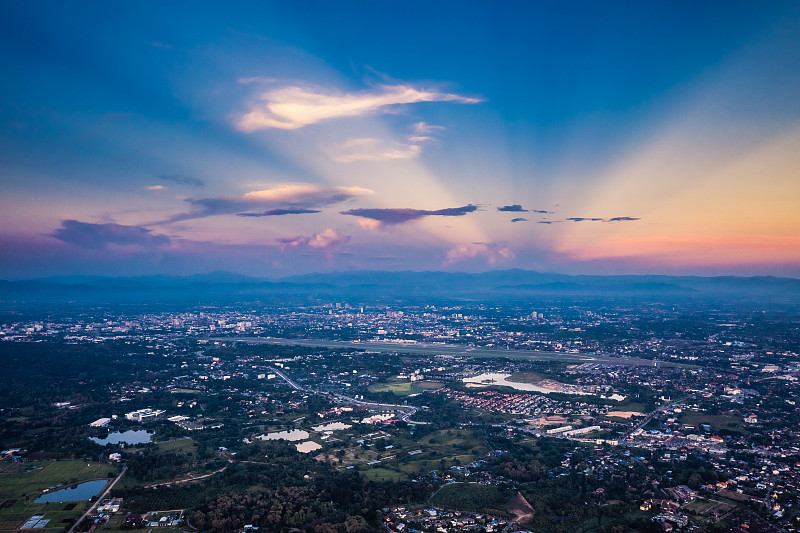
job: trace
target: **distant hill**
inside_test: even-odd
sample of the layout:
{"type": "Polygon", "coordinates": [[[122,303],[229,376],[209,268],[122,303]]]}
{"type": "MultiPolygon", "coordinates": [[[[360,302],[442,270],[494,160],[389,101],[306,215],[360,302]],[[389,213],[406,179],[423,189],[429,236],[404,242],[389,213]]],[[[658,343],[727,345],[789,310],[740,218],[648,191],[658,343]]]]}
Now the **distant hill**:
{"type": "Polygon", "coordinates": [[[253,277],[222,271],[186,276],[96,277],[79,276],[19,281],[0,281],[0,299],[2,303],[47,301],[114,303],[199,303],[224,304],[257,300],[310,302],[325,299],[348,299],[366,302],[383,301],[430,302],[435,300],[458,301],[515,301],[536,298],[629,298],[658,299],[714,298],[732,300],[799,302],[800,298],[800,280],[767,276],[751,277],[722,276],[718,277],[647,275],[601,276],[581,275],[575,276],[513,269],[479,273],[394,271],[368,271],[310,274],[286,277],[278,280],[253,277]]]}

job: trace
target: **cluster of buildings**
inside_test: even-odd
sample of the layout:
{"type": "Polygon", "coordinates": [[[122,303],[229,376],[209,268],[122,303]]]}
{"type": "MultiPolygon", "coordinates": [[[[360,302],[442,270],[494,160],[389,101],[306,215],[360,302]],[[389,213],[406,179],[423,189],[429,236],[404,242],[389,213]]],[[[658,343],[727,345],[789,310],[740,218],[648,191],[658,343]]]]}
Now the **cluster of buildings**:
{"type": "Polygon", "coordinates": [[[770,358],[762,364],[765,371],[779,373],[789,370],[781,361],[792,360],[797,364],[798,351],[789,323],[782,329],[780,323],[790,318],[781,314],[771,317],[776,324],[767,323],[759,311],[722,309],[708,306],[699,310],[696,305],[683,305],[611,303],[598,308],[587,305],[539,304],[536,309],[478,304],[458,306],[414,305],[355,305],[339,302],[297,307],[266,306],[236,309],[202,308],[189,312],[145,313],[122,317],[109,312],[93,317],[84,316],[42,320],[29,320],[0,324],[0,340],[19,341],[58,339],[74,342],[99,342],[128,339],[163,342],[179,336],[198,337],[251,335],[264,336],[294,336],[355,341],[383,341],[469,344],[477,346],[528,349],[570,353],[587,352],[623,356],[633,356],[680,362],[756,361],[770,358]],[[687,321],[703,325],[701,334],[684,335],[687,321]]]}
{"type": "Polygon", "coordinates": [[[407,510],[404,506],[383,509],[383,521],[387,531],[399,533],[411,533],[433,531],[441,533],[475,532],[496,533],[525,532],[510,520],[479,513],[473,513],[430,508],[415,510],[407,510]]]}

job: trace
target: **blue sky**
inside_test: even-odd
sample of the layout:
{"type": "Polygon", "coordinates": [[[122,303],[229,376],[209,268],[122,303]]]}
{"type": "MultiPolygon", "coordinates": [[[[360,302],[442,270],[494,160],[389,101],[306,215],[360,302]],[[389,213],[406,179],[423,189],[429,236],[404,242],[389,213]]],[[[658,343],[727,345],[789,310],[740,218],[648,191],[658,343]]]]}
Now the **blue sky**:
{"type": "Polygon", "coordinates": [[[800,3],[719,3],[409,2],[366,2],[142,3],[5,3],[0,10],[0,216],[0,277],[11,279],[70,274],[185,274],[220,269],[276,277],[302,272],[369,269],[464,270],[519,268],[575,273],[800,274],[800,33],[800,3]]]}

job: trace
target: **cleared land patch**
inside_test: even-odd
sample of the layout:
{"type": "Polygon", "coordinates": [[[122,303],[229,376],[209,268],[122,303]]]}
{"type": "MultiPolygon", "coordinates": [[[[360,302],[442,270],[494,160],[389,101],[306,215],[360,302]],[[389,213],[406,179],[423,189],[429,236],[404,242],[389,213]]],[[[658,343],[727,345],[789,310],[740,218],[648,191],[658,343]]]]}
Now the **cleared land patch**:
{"type": "Polygon", "coordinates": [[[464,511],[480,512],[503,516],[509,516],[508,508],[515,493],[509,490],[493,485],[482,485],[475,483],[452,483],[441,488],[431,499],[431,504],[441,508],[464,511]]]}

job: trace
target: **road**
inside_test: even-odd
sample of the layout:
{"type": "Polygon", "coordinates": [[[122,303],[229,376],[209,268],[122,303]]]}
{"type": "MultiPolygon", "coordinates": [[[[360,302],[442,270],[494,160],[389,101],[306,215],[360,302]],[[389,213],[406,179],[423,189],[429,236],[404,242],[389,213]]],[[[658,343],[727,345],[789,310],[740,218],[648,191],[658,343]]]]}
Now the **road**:
{"type": "Polygon", "coordinates": [[[643,419],[627,433],[623,440],[631,439],[634,433],[648,424],[653,418],[679,403],[684,402],[692,398],[692,396],[686,396],[678,399],[667,404],[662,405],[643,419]]]}
{"type": "Polygon", "coordinates": [[[280,370],[276,368],[272,367],[268,367],[277,375],[286,381],[290,386],[296,390],[301,391],[307,390],[300,386],[280,370]]]}
{"type": "Polygon", "coordinates": [[[269,367],[273,372],[287,382],[294,389],[300,391],[308,392],[313,394],[324,395],[332,394],[336,398],[343,402],[366,407],[367,409],[378,410],[384,410],[403,411],[404,413],[399,419],[406,422],[418,411],[417,407],[413,406],[394,404],[386,404],[361,400],[338,393],[331,393],[303,388],[284,373],[275,367],[269,367]]]}
{"type": "Polygon", "coordinates": [[[76,526],[95,509],[98,505],[106,496],[109,492],[122,477],[126,473],[127,469],[127,465],[125,465],[122,470],[120,474],[113,481],[102,493],[90,507],[73,525],[68,531],[68,533],[73,533],[76,526]]]}
{"type": "Polygon", "coordinates": [[[157,484],[147,485],[143,488],[153,488],[162,486],[175,485],[199,480],[204,479],[222,472],[228,468],[233,461],[231,459],[227,459],[229,464],[215,471],[202,475],[159,483],[157,484]]]}

